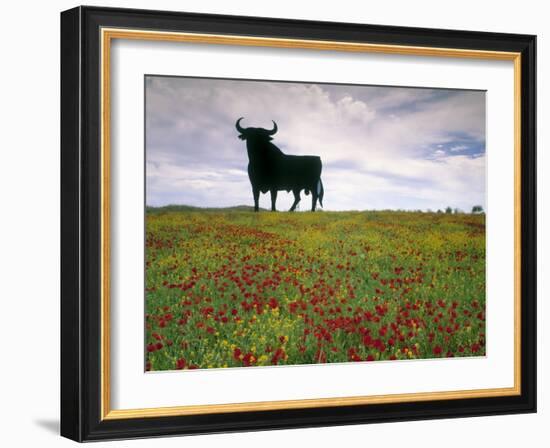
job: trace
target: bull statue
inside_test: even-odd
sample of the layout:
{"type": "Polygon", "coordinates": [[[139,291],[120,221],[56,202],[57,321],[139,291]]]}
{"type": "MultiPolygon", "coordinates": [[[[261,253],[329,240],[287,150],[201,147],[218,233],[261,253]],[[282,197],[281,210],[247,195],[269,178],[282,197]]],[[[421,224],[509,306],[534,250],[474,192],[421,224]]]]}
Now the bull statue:
{"type": "Polygon", "coordinates": [[[276,201],[278,191],[292,191],[294,195],[294,202],[289,211],[294,211],[300,200],[300,191],[305,190],[305,195],[312,194],[312,202],[311,211],[315,211],[318,199],[321,207],[324,194],[323,185],[321,179],[322,163],[319,156],[300,156],[284,154],[278,147],[271,143],[272,137],[278,130],[277,124],[273,121],[273,130],[252,127],[244,128],[240,124],[242,117],[236,121],[236,128],[239,133],[239,138],[246,141],[249,162],[248,167],[248,173],[252,188],[254,200],[254,211],[259,212],[259,198],[260,192],[264,193],[271,192],[271,210],[276,212],[276,201]]]}

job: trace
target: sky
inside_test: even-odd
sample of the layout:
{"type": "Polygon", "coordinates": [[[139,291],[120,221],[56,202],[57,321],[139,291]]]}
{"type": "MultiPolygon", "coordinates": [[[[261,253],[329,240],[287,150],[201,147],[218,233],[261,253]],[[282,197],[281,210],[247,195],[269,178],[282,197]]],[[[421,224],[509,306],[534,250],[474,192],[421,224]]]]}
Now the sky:
{"type": "MultiPolygon", "coordinates": [[[[324,210],[372,210],[376,209],[437,210],[448,206],[469,212],[474,205],[485,206],[485,122],[485,92],[461,90],[374,86],[147,76],[145,80],[146,170],[146,204],[153,207],[174,204],[204,207],[224,207],[254,204],[247,172],[248,161],[245,141],[240,140],[234,123],[242,116],[241,126],[272,128],[272,119],[279,125],[272,142],[287,154],[320,156],[323,164],[324,210]]],[[[288,209],[293,201],[292,193],[279,192],[277,206],[279,210],[288,209]]],[[[301,210],[307,210],[311,204],[311,196],[302,195],[301,210]]],[[[269,194],[261,194],[260,207],[270,208],[269,194]]]]}

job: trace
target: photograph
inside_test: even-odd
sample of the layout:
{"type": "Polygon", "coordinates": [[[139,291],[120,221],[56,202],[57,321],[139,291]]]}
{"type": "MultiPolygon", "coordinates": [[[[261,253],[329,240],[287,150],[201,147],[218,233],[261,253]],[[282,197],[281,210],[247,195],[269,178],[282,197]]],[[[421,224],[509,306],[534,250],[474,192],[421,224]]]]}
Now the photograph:
{"type": "MultiPolygon", "coordinates": [[[[502,432],[501,414],[538,414],[540,360],[538,292],[537,230],[542,211],[538,208],[537,159],[537,49],[542,25],[517,25],[518,8],[493,18],[494,10],[477,5],[488,25],[472,21],[471,8],[438,14],[435,2],[428,23],[422,10],[391,7],[386,17],[339,8],[343,15],[314,15],[321,10],[304,7],[298,14],[295,1],[290,14],[261,15],[253,8],[206,11],[77,6],[61,11],[58,48],[60,89],[40,88],[57,99],[60,126],[47,125],[60,144],[59,231],[60,334],[56,335],[60,356],[59,382],[60,435],[77,442],[167,437],[227,433],[323,427],[342,426],[328,444],[340,443],[353,426],[369,424],[368,440],[387,444],[387,424],[408,426],[406,431],[390,431],[399,444],[425,439],[427,424],[435,442],[456,433],[454,418],[484,417],[477,430],[463,432],[485,442],[521,444],[527,432],[536,439],[542,435],[539,417],[507,417],[524,423],[524,431],[502,432]]],[[[36,226],[37,206],[50,208],[50,201],[31,201],[12,194],[35,218],[11,221],[36,226]]],[[[287,441],[266,437],[276,445],[296,443],[294,430],[287,441]]],[[[17,132],[18,145],[33,133],[17,132]]],[[[36,183],[29,183],[29,193],[37,195],[36,183]]],[[[28,159],[10,167],[29,167],[28,159]]]]}
{"type": "Polygon", "coordinates": [[[486,357],[486,90],[481,90],[174,76],[147,73],[144,77],[145,177],[145,315],[144,368],[146,372],[384,361],[411,362],[424,359],[486,357]]]}

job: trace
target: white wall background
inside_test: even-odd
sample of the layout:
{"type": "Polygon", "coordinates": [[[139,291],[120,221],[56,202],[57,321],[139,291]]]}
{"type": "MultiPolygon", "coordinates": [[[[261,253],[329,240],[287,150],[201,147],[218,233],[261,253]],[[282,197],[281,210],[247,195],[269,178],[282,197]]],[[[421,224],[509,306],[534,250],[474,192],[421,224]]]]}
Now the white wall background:
{"type": "MultiPolygon", "coordinates": [[[[72,442],[58,437],[59,391],[59,12],[79,3],[59,0],[48,2],[26,1],[6,3],[2,6],[0,92],[0,185],[2,209],[0,224],[0,292],[3,303],[0,331],[0,439],[5,446],[69,446],[72,442]]],[[[303,444],[328,447],[348,443],[393,446],[451,447],[478,446],[549,446],[550,396],[544,376],[548,371],[548,356],[543,356],[550,334],[541,324],[550,320],[549,307],[543,303],[548,291],[550,239],[542,230],[550,221],[550,208],[545,195],[550,189],[550,177],[544,175],[550,168],[550,159],[544,150],[547,134],[545,124],[550,121],[549,96],[546,81],[550,59],[546,38],[550,36],[550,27],[544,2],[534,0],[487,2],[464,0],[457,2],[395,0],[386,2],[360,2],[352,0],[333,2],[282,0],[267,3],[256,0],[202,0],[112,1],[86,2],[97,5],[321,20],[538,34],[538,88],[539,300],[539,413],[535,415],[492,417],[248,433],[119,442],[108,446],[149,446],[168,447],[191,442],[194,447],[225,446],[293,446],[303,444]]]]}

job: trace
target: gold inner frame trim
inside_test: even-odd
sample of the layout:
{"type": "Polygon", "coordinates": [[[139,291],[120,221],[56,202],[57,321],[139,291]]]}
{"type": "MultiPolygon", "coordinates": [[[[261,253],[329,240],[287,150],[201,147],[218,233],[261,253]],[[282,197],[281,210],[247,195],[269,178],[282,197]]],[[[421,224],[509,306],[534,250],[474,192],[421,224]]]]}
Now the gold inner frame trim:
{"type": "Polygon", "coordinates": [[[294,409],[390,403],[511,396],[521,394],[521,178],[521,53],[448,48],[408,46],[315,40],[270,38],[243,36],[150,31],[134,29],[102,28],[101,33],[101,243],[101,373],[101,420],[193,415],[219,413],[294,409]],[[111,409],[110,366],[110,167],[111,144],[110,139],[110,52],[112,39],[120,39],[263,47],[391,54],[419,56],[446,57],[513,61],[514,67],[514,269],[514,386],[505,388],[413,393],[272,401],[127,409],[111,409]]]}

